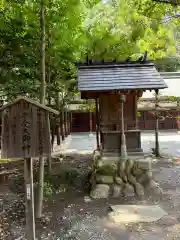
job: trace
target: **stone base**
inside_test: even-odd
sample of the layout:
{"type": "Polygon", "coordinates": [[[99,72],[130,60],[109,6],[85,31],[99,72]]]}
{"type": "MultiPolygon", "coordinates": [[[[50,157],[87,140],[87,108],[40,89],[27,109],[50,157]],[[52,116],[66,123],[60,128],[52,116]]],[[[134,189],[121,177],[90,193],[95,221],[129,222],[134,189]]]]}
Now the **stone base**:
{"type": "Polygon", "coordinates": [[[109,196],[118,197],[122,195],[131,197],[136,195],[140,196],[144,196],[146,190],[151,194],[161,195],[162,191],[156,182],[152,180],[151,162],[153,162],[148,159],[135,157],[125,160],[119,161],[119,157],[107,158],[109,157],[102,157],[98,151],[95,151],[93,158],[93,169],[91,178],[90,182],[92,191],[91,192],[91,198],[104,198],[109,196]],[[106,189],[106,195],[104,189],[105,185],[109,186],[106,189]]]}
{"type": "MultiPolygon", "coordinates": [[[[122,140],[121,131],[102,131],[102,133],[101,138],[102,136],[103,150],[104,154],[109,153],[115,153],[120,154],[121,148],[121,142],[122,140]]],[[[127,152],[130,153],[140,153],[142,152],[141,143],[141,132],[139,129],[135,129],[133,130],[126,130],[125,133],[126,142],[127,152]]]]}

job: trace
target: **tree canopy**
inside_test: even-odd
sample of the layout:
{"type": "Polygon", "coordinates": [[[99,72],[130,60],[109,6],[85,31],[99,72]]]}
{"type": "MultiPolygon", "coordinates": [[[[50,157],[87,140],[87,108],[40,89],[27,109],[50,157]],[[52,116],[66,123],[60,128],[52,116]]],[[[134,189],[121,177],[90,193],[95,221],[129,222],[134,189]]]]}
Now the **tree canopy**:
{"type": "MultiPolygon", "coordinates": [[[[97,59],[114,60],[112,59],[123,60],[129,57],[136,59],[147,50],[149,59],[160,60],[162,66],[166,66],[169,62],[178,58],[178,46],[179,23],[180,19],[177,17],[178,7],[169,6],[156,3],[150,0],[112,0],[101,1],[95,0],[91,1],[87,0],[45,0],[46,60],[46,72],[47,98],[56,98],[56,93],[60,92],[61,101],[68,101],[76,92],[76,71],[75,62],[86,58],[87,54],[90,58],[97,59]]],[[[3,0],[0,5],[0,77],[1,91],[6,94],[11,98],[21,94],[28,94],[32,97],[39,98],[40,70],[40,47],[39,4],[33,0],[29,1],[25,0],[3,0]]],[[[175,66],[173,61],[171,67],[175,66]]]]}

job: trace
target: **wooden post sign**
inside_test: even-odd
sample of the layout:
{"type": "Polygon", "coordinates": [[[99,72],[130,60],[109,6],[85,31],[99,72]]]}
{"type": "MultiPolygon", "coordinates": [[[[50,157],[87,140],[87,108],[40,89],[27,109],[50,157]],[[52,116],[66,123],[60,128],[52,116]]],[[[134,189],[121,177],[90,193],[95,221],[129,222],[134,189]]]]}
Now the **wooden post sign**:
{"type": "Polygon", "coordinates": [[[51,112],[55,114],[59,114],[57,111],[43,105],[33,100],[26,98],[19,98],[13,102],[5,105],[0,110],[3,111],[2,116],[2,147],[1,158],[15,158],[42,157],[46,157],[51,153],[50,135],[48,123],[47,118],[48,113],[51,112]]]}
{"type": "Polygon", "coordinates": [[[22,97],[17,99],[11,103],[7,104],[0,109],[2,112],[2,134],[1,138],[2,143],[1,150],[1,158],[24,158],[25,193],[26,191],[26,216],[27,238],[29,240],[35,240],[35,231],[34,208],[33,178],[33,165],[32,158],[39,157],[47,157],[51,154],[50,131],[48,116],[49,112],[59,115],[59,112],[43,105],[33,100],[26,98],[22,97]]]}

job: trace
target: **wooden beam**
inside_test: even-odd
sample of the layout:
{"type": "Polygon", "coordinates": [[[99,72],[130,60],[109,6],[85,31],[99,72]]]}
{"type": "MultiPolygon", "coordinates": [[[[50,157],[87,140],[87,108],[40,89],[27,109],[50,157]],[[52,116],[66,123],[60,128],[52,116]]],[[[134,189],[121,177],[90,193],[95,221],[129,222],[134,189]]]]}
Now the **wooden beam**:
{"type": "Polygon", "coordinates": [[[24,161],[24,174],[25,180],[26,204],[26,220],[27,236],[27,240],[35,240],[35,227],[34,208],[34,197],[33,178],[33,165],[32,158],[25,158],[24,161]]]}

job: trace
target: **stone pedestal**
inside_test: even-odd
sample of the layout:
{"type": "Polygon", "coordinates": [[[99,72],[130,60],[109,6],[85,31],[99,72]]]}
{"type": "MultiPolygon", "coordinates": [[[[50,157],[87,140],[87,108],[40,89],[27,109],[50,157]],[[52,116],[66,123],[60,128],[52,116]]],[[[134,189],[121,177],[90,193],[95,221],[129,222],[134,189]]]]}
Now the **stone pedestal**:
{"type": "Polygon", "coordinates": [[[90,194],[92,198],[105,198],[110,196],[117,197],[124,196],[128,197],[132,197],[136,195],[140,196],[144,196],[145,191],[149,194],[157,195],[162,196],[162,191],[158,184],[152,180],[152,173],[151,160],[149,159],[141,158],[137,157],[137,158],[119,161],[119,158],[113,157],[114,158],[108,157],[102,157],[99,151],[95,152],[93,157],[92,172],[90,180],[91,188],[91,192],[90,194]]]}

